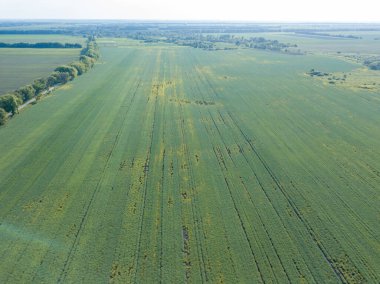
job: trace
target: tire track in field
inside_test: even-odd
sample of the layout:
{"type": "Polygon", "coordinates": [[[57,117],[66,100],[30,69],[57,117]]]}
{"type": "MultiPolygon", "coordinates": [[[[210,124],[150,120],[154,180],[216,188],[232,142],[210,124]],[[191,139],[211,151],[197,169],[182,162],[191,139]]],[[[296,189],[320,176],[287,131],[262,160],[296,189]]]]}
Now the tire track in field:
{"type": "MultiPolygon", "coordinates": [[[[319,249],[324,258],[332,269],[337,278],[343,283],[347,282],[343,274],[340,270],[336,268],[333,262],[331,257],[328,255],[327,251],[322,244],[319,243],[316,237],[315,233],[311,227],[303,217],[294,203],[287,194],[277,178],[269,167],[266,162],[258,152],[250,139],[245,134],[240,127],[232,117],[230,112],[227,109],[227,113],[234,125],[239,131],[242,135],[261,163],[273,181],[280,190],[290,206],[298,218],[301,222],[306,228],[312,238],[312,239],[319,249]]],[[[219,99],[219,95],[213,87],[208,78],[205,76],[203,76],[209,87],[213,92],[215,97],[219,99]]],[[[261,188],[266,195],[264,188],[261,183],[261,188]]],[[[200,81],[202,79],[198,74],[200,81]]],[[[287,274],[288,279],[290,280],[288,276],[287,274]]]]}
{"type": "MultiPolygon", "coordinates": [[[[350,266],[348,271],[346,265],[345,269],[346,273],[354,271],[355,273],[355,277],[361,278],[367,281],[364,276],[360,271],[360,269],[356,267],[353,260],[349,257],[345,250],[340,243],[336,238],[332,232],[326,227],[322,228],[329,232],[330,239],[329,244],[331,240],[336,244],[332,245],[333,249],[338,249],[341,255],[343,252],[345,256],[345,260],[350,266]]],[[[374,233],[366,224],[362,222],[360,217],[356,213],[339,195],[335,190],[333,193],[335,198],[340,201],[343,206],[351,215],[351,216],[355,216],[358,220],[359,224],[366,228],[368,233],[377,241],[377,238],[374,233]]],[[[377,278],[374,271],[368,266],[365,260],[361,257],[360,253],[357,249],[357,247],[350,242],[351,246],[356,252],[355,256],[359,258],[363,265],[367,267],[367,272],[373,279],[377,278]]],[[[307,169],[305,169],[311,176],[315,183],[319,183],[329,189],[331,188],[324,180],[320,179],[316,176],[312,175],[312,173],[307,169]]],[[[300,191],[295,184],[291,181],[291,185],[296,191],[300,191]]],[[[321,223],[323,223],[322,219],[317,217],[318,221],[321,223]]],[[[351,277],[350,279],[346,279],[349,284],[352,280],[351,277]]],[[[350,190],[354,190],[356,189],[349,185],[350,190]]],[[[334,223],[334,221],[329,218],[329,222],[334,223]]],[[[306,200],[302,195],[301,196],[306,200]]],[[[290,179],[290,178],[286,175],[290,179]]]]}
{"type": "MultiPolygon", "coordinates": [[[[17,262],[19,262],[23,256],[26,251],[33,242],[31,239],[24,247],[24,249],[19,253],[19,257],[17,260],[17,262]]],[[[68,149],[66,149],[65,153],[69,153],[71,149],[77,146],[82,141],[78,141],[77,143],[70,148],[68,149]]],[[[49,248],[44,255],[46,255],[53,247],[52,240],[49,246],[49,247],[49,248]]],[[[76,167],[74,167],[71,172],[71,174],[76,171],[76,167]]],[[[79,164],[83,157],[83,154],[78,161],[77,163],[79,164]]],[[[14,245],[9,249],[12,250],[13,246],[15,246],[17,245],[16,241],[14,241],[14,245]]],[[[41,219],[38,220],[40,220],[40,224],[39,228],[41,227],[43,223],[41,219]]],[[[60,228],[58,227],[55,234],[53,235],[57,236],[57,232],[58,232],[60,228]]],[[[82,120],[81,124],[85,124],[86,122],[86,120],[82,120]]],[[[91,111],[90,113],[85,117],[90,117],[91,111]]],[[[93,124],[95,124],[95,120],[93,120],[93,124]]],[[[45,216],[44,219],[45,219],[49,216],[45,216]]],[[[78,126],[78,131],[80,131],[80,129],[78,126]]],[[[3,256],[7,253],[5,251],[3,256]]],[[[40,265],[44,262],[42,260],[40,265]]],[[[48,163],[47,166],[46,165],[45,170],[48,166],[48,163]]],[[[37,275],[34,275],[33,280],[34,278],[37,275]]],[[[9,273],[12,274],[12,271],[9,273]]],[[[37,230],[35,231],[39,231],[41,230],[37,230]]],[[[64,164],[63,166],[60,167],[64,167],[64,164]]],[[[46,190],[42,191],[45,192],[46,190]]],[[[13,268],[16,269],[16,267],[13,268]]]]}
{"type": "MultiPolygon", "coordinates": [[[[90,107],[90,109],[94,109],[91,106],[97,105],[97,100],[90,100],[89,103],[85,96],[77,96],[73,98],[70,102],[76,102],[76,108],[69,109],[67,116],[69,119],[73,116],[77,116],[76,112],[78,109],[82,109],[86,107],[90,107]]],[[[52,139],[57,138],[56,135],[53,134],[46,137],[42,140],[40,144],[45,144],[48,145],[45,151],[49,149],[54,146],[52,142],[52,139]],[[48,146],[52,144],[53,146],[48,146]]],[[[30,148],[24,160],[30,160],[35,161],[35,159],[29,159],[29,156],[35,156],[36,154],[33,150],[38,148],[39,144],[35,144],[31,143],[34,144],[28,148],[30,148]]],[[[14,202],[12,199],[12,206],[17,203],[33,184],[32,182],[29,188],[23,189],[21,193],[18,190],[17,198],[14,202]]],[[[67,120],[59,121],[56,126],[56,129],[67,128],[67,120]]],[[[61,115],[64,111],[70,104],[68,104],[59,109],[55,115],[61,115]]],[[[40,176],[44,173],[44,169],[38,172],[37,176],[34,176],[33,182],[40,176]]],[[[46,128],[47,123],[44,123],[42,128],[40,125],[37,129],[42,129],[46,128]]],[[[107,76],[107,80],[113,76],[114,76],[114,71],[107,76]]],[[[11,186],[6,192],[2,191],[0,195],[7,193],[11,190],[11,186]]],[[[12,178],[10,177],[4,181],[9,183],[8,180],[12,178]]],[[[8,201],[7,206],[11,208],[8,201]]],[[[71,125],[69,128],[70,129],[74,128],[71,125]]],[[[11,195],[14,196],[14,191],[11,195]]],[[[79,125],[83,124],[81,121],[79,125]]],[[[28,139],[32,134],[27,137],[28,139]]],[[[89,117],[86,114],[85,117],[89,117]]],[[[81,116],[83,113],[81,111],[81,116]]],[[[32,165],[27,165],[30,167],[32,165]]]]}
{"type": "MultiPolygon", "coordinates": [[[[132,270],[134,265],[128,262],[121,261],[125,256],[126,251],[119,248],[123,248],[120,243],[122,238],[126,236],[120,236],[120,232],[126,229],[122,229],[123,225],[127,222],[123,219],[125,218],[120,218],[119,227],[118,225],[119,230],[118,245],[115,245],[114,249],[112,266],[110,268],[109,283],[114,283],[114,282],[118,283],[121,281],[127,283],[132,283],[127,280],[122,280],[118,279],[124,274],[118,269],[123,268],[119,263],[114,261],[118,260],[124,265],[129,264],[128,270],[125,270],[125,275],[130,276],[132,270]]],[[[120,212],[126,212],[129,206],[128,202],[130,194],[136,186],[134,179],[134,175],[131,174],[128,190],[127,190],[124,198],[125,202],[124,206],[120,210],[120,212]]],[[[130,169],[133,173],[133,169],[137,170],[138,165],[136,165],[135,158],[137,157],[133,157],[130,165],[130,169]]],[[[142,78],[146,77],[143,73],[142,78]]],[[[140,175],[136,175],[141,178],[141,173],[140,175]]],[[[137,150],[136,151],[137,154],[137,150]]]]}
{"type": "MultiPolygon", "coordinates": [[[[195,230],[195,243],[197,244],[198,254],[198,258],[200,274],[202,279],[202,283],[207,282],[210,280],[208,269],[211,269],[210,266],[207,269],[206,263],[210,263],[206,256],[207,254],[207,248],[203,246],[203,241],[201,240],[206,238],[205,236],[202,217],[199,210],[198,205],[199,202],[197,197],[196,190],[195,175],[194,177],[193,166],[191,160],[191,156],[188,148],[186,136],[185,118],[184,111],[182,104],[179,104],[178,108],[179,110],[180,131],[183,144],[183,149],[185,156],[186,165],[186,169],[188,173],[189,180],[188,181],[188,188],[190,189],[192,198],[191,205],[191,212],[194,226],[195,230]]],[[[187,282],[187,277],[185,274],[185,281],[187,282]]],[[[183,74],[181,78],[184,78],[183,74]]]]}
{"type": "MultiPolygon", "coordinates": [[[[86,120],[87,118],[87,121],[93,112],[98,111],[100,111],[92,107],[90,112],[86,113],[83,119],[79,120],[81,122],[77,125],[75,125],[75,133],[82,131],[81,127],[87,123],[86,120]]],[[[24,248],[19,254],[17,261],[18,262],[20,261],[24,254],[30,246],[30,244],[34,241],[28,241],[28,242],[24,247],[24,248]]],[[[70,153],[71,150],[76,147],[81,143],[83,143],[84,142],[80,140],[73,144],[69,148],[65,148],[65,152],[63,153],[70,153]]],[[[33,179],[33,183],[27,188],[28,189],[33,186],[34,182],[40,175],[39,173],[35,179],[33,179]]],[[[18,243],[14,240],[13,244],[8,250],[12,250],[12,248],[18,243]]],[[[52,249],[53,244],[50,244],[49,247],[44,255],[46,255],[50,249],[52,249]]],[[[41,194],[47,191],[49,187],[47,186],[41,193],[41,194]]],[[[41,219],[39,219],[39,224],[41,225],[37,228],[41,227],[43,223],[41,219]]],[[[95,119],[90,122],[91,125],[95,124],[95,119]]],[[[49,145],[54,145],[48,147],[52,147],[57,143],[49,143],[49,145]]],[[[56,236],[60,228],[57,228],[56,232],[54,235],[56,236]]],[[[97,102],[95,100],[90,101],[94,103],[90,104],[93,105],[97,102]]],[[[77,163],[79,163],[83,157],[83,154],[80,159],[79,159],[77,163]]],[[[48,162],[44,168],[45,169],[49,166],[48,162]]],[[[76,168],[74,167],[71,172],[72,173],[74,172],[76,168]]],[[[7,250],[2,253],[4,256],[7,252],[7,250]]],[[[64,165],[61,165],[60,168],[64,168],[64,165]]],[[[64,156],[66,157],[68,156],[63,154],[60,156],[64,156]]],[[[44,216],[43,220],[44,220],[48,217],[44,216]]],[[[104,109],[105,106],[102,106],[101,109],[104,109]]],[[[13,270],[9,273],[11,275],[13,270]]],[[[16,267],[12,268],[16,270],[16,267]]],[[[42,260],[40,266],[43,262],[42,260]]],[[[65,123],[67,123],[66,120],[65,123]]],[[[70,129],[72,128],[71,126],[70,129]]],[[[34,275],[33,278],[35,277],[34,275]]]]}
{"type": "MultiPolygon", "coordinates": [[[[164,147],[162,158],[161,177],[160,185],[161,184],[161,191],[160,214],[160,250],[159,269],[159,280],[161,284],[162,282],[162,278],[163,258],[163,223],[164,219],[163,218],[164,196],[163,192],[165,188],[164,189],[165,173],[165,160],[166,154],[165,156],[166,151],[164,147]]],[[[164,132],[163,130],[163,138],[164,136],[165,130],[164,132]]],[[[165,145],[164,142],[163,140],[163,145],[165,145]]]]}
{"type": "Polygon", "coordinates": [[[229,111],[227,109],[227,113],[231,120],[240,132],[249,146],[269,175],[286,200],[301,223],[309,234],[311,238],[315,244],[319,249],[322,255],[331,268],[338,279],[343,283],[347,283],[348,281],[340,270],[335,266],[333,261],[331,257],[328,253],[326,249],[318,240],[316,234],[305,218],[304,218],[299,210],[285,190],[274,173],[272,171],[266,162],[256,148],[252,143],[251,139],[244,133],[229,111]]]}
{"type": "MultiPolygon", "coordinates": [[[[241,216],[236,204],[235,200],[230,189],[229,184],[224,174],[224,180],[229,190],[230,196],[233,202],[234,207],[238,217],[246,239],[250,248],[251,253],[253,256],[256,266],[261,278],[262,282],[265,283],[264,279],[260,270],[255,254],[254,254],[252,245],[248,236],[248,234],[241,216]]],[[[214,154],[219,164],[221,171],[221,172],[226,173],[227,169],[226,165],[223,160],[220,160],[217,151],[220,155],[220,149],[218,148],[214,148],[217,146],[213,146],[214,154]]],[[[214,122],[217,131],[224,145],[225,145],[221,134],[220,131],[216,125],[214,121],[210,111],[208,109],[208,113],[211,118],[214,122]]],[[[205,100],[199,87],[195,80],[192,85],[193,85],[197,86],[198,92],[195,92],[200,94],[203,100],[205,100]]],[[[214,136],[209,132],[209,131],[206,126],[207,125],[203,125],[210,138],[214,136]]],[[[229,255],[231,263],[236,274],[235,266],[233,261],[231,255],[229,255]]],[[[198,111],[201,117],[204,117],[203,113],[202,113],[199,108],[198,111]]],[[[189,79],[192,76],[188,76],[189,79]]]]}
{"type": "MultiPolygon", "coordinates": [[[[237,214],[239,221],[244,233],[244,235],[250,249],[251,255],[252,255],[257,269],[259,273],[261,279],[264,284],[265,282],[262,271],[260,269],[257,259],[257,257],[254,252],[253,247],[243,220],[239,210],[227,179],[226,174],[228,171],[227,167],[223,159],[221,159],[221,153],[219,148],[214,144],[213,149],[215,157],[218,162],[220,169],[223,174],[225,183],[228,190],[229,190],[229,194],[234,206],[235,212],[237,214]]],[[[225,148],[227,148],[222,135],[209,109],[207,108],[208,115],[211,119],[218,134],[225,148]]],[[[206,100],[202,93],[202,92],[197,82],[196,83],[195,79],[192,85],[197,86],[197,91],[196,93],[200,94],[203,100],[206,100]]],[[[204,123],[203,125],[210,138],[215,136],[211,134],[204,123]]],[[[201,83],[202,79],[199,73],[196,69],[194,72],[198,75],[198,78],[201,83]]],[[[200,115],[205,118],[205,117],[199,108],[198,111],[200,115]]],[[[215,93],[214,89],[212,89],[214,92],[215,93]]],[[[212,139],[209,140],[212,141],[212,139]]]]}
{"type": "MultiPolygon", "coordinates": [[[[139,227],[138,239],[135,256],[135,262],[134,264],[135,268],[133,280],[133,283],[138,283],[137,278],[137,273],[139,268],[141,248],[143,227],[146,210],[146,204],[148,185],[148,172],[151,165],[151,157],[153,145],[155,128],[156,124],[157,109],[158,101],[158,88],[156,84],[152,84],[151,89],[151,93],[148,97],[147,103],[153,103],[150,101],[150,97],[152,94],[154,99],[154,103],[153,120],[151,126],[151,130],[149,134],[149,145],[146,156],[145,161],[143,175],[144,180],[143,195],[143,201],[142,208],[141,219],[139,227]]],[[[159,63],[161,59],[161,51],[159,51],[156,60],[156,65],[158,69],[160,65],[159,63]]]]}
{"type": "MultiPolygon", "coordinates": [[[[246,156],[242,148],[240,147],[239,142],[235,136],[232,136],[235,143],[239,148],[239,152],[243,157],[251,171],[254,175],[260,186],[261,190],[262,190],[271,206],[275,211],[278,218],[281,222],[290,240],[292,239],[289,234],[285,224],[280,216],[280,214],[274,205],[271,199],[265,190],[264,187],[257,174],[250,164],[249,160],[246,156]]],[[[240,177],[243,187],[246,191],[248,195],[252,205],[255,209],[268,238],[279,261],[283,271],[288,279],[289,283],[291,283],[291,281],[283,262],[273,241],[260,215],[256,206],[251,198],[250,194],[245,186],[244,182],[240,177]]],[[[233,134],[233,129],[227,124],[219,109],[217,112],[220,118],[223,122],[226,127],[231,129],[233,134]]],[[[215,127],[218,128],[215,119],[212,118],[215,127]]],[[[225,147],[227,151],[228,148],[225,143],[223,142],[225,147]]],[[[265,254],[267,257],[269,263],[271,263],[266,253],[265,254]]],[[[232,156],[229,154],[230,159],[233,160],[232,156]]],[[[222,136],[221,135],[221,140],[224,141],[222,136]]],[[[219,155],[223,155],[220,151],[219,155]]],[[[309,269],[310,274],[312,270],[309,269]]],[[[219,135],[220,133],[222,132],[218,131],[219,135]]],[[[227,173],[228,173],[227,167],[226,169],[227,173]]],[[[223,162],[224,166],[226,164],[223,162]]],[[[211,114],[210,112],[210,116],[212,116],[211,114]]]]}
{"type": "MultiPolygon", "coordinates": [[[[232,116],[229,110],[226,111],[231,120],[244,138],[247,143],[269,175],[273,181],[280,190],[282,194],[288,203],[299,220],[304,226],[315,244],[319,249],[323,257],[333,271],[335,275],[343,284],[348,282],[344,275],[335,265],[331,257],[328,253],[326,248],[319,242],[314,231],[307,221],[302,215],[299,210],[286,192],[276,176],[270,168],[267,163],[263,158],[258,152],[256,148],[248,137],[242,130],[236,121],[232,116]]],[[[210,88],[213,92],[216,98],[220,98],[216,90],[215,90],[206,75],[204,78],[210,88]]]]}
{"type": "MultiPolygon", "coordinates": [[[[290,240],[292,239],[289,234],[285,224],[280,216],[280,214],[275,206],[274,206],[272,201],[265,189],[259,177],[255,171],[250,164],[249,159],[248,159],[235,136],[232,137],[235,143],[239,148],[239,152],[243,157],[251,171],[255,177],[257,181],[260,186],[260,188],[266,197],[269,203],[276,213],[277,216],[286,232],[286,233],[290,240]]],[[[279,254],[270,234],[267,229],[265,224],[256,206],[251,197],[251,195],[246,186],[241,176],[240,181],[249,197],[250,202],[255,210],[257,215],[259,218],[273,249],[288,280],[290,284],[293,281],[291,281],[283,262],[279,254]]],[[[233,131],[228,125],[218,109],[218,113],[225,126],[229,128],[233,131]]],[[[271,262],[266,252],[264,252],[270,265],[271,262]]],[[[311,270],[308,268],[311,275],[312,275],[311,270]]],[[[302,275],[302,274],[299,270],[299,274],[302,275]]],[[[229,155],[232,160],[233,158],[229,155]]]]}
{"type": "MultiPolygon", "coordinates": [[[[162,114],[163,120],[162,124],[163,123],[161,144],[163,148],[162,157],[161,177],[160,180],[161,191],[160,206],[160,247],[159,251],[160,255],[159,262],[159,283],[162,283],[163,273],[162,269],[163,267],[163,236],[164,208],[164,201],[165,179],[165,173],[166,167],[165,169],[166,151],[165,146],[166,114],[166,107],[167,99],[164,93],[162,114]]],[[[165,69],[164,70],[164,83],[166,79],[165,69]]],[[[162,91],[165,92],[165,89],[162,91]]]]}
{"type": "Polygon", "coordinates": [[[183,150],[184,150],[187,167],[186,167],[188,174],[189,179],[188,186],[192,194],[192,198],[191,207],[192,217],[195,230],[195,237],[196,241],[195,242],[198,246],[199,251],[198,256],[199,267],[202,279],[202,283],[209,281],[208,277],[207,270],[205,262],[205,255],[204,250],[201,239],[200,231],[203,231],[202,218],[199,214],[199,210],[197,206],[197,198],[195,190],[196,187],[194,179],[194,175],[192,171],[192,165],[188,148],[186,141],[185,126],[184,119],[183,108],[180,104],[179,109],[181,110],[179,111],[180,115],[180,128],[181,136],[183,143],[183,150]]]}
{"type": "MultiPolygon", "coordinates": [[[[237,203],[233,195],[230,184],[229,184],[227,176],[229,172],[229,170],[223,158],[223,155],[220,149],[218,149],[218,153],[216,152],[214,147],[215,156],[219,163],[221,169],[224,173],[224,179],[228,189],[235,208],[235,210],[238,216],[248,242],[253,255],[255,259],[256,264],[262,278],[262,273],[260,269],[259,270],[259,265],[253,252],[253,246],[250,239],[248,235],[247,229],[246,229],[239,209],[238,208],[237,203]]],[[[263,227],[264,227],[268,237],[270,241],[274,251],[280,263],[282,269],[287,278],[289,283],[291,283],[291,281],[275,245],[274,244],[271,237],[267,231],[264,223],[262,222],[263,227]]],[[[227,147],[221,135],[219,129],[218,131],[220,135],[220,138],[225,148],[227,147]]],[[[215,127],[218,128],[216,124],[214,119],[212,118],[215,127]]],[[[271,264],[271,262],[267,256],[269,264],[271,264]]],[[[272,270],[275,277],[276,277],[276,273],[272,270]]],[[[256,179],[258,178],[255,172],[256,179]]],[[[231,161],[232,159],[231,155],[230,157],[231,161]]],[[[257,208],[254,206],[255,210],[257,208]]],[[[261,221],[261,217],[259,216],[259,217],[261,221]]]]}
{"type": "MultiPolygon", "coordinates": [[[[129,112],[128,108],[130,108],[134,101],[134,95],[132,92],[132,96],[126,96],[120,105],[120,108],[127,108],[127,112],[129,112]]],[[[138,74],[135,75],[136,78],[133,79],[133,82],[141,82],[141,79],[138,78],[142,78],[145,76],[138,76],[138,74]]],[[[32,282],[34,282],[38,274],[38,272],[37,270],[33,277],[32,282]]],[[[93,125],[93,127],[95,127],[97,119],[93,119],[91,125],[93,125]]],[[[77,167],[76,167],[72,169],[70,177],[74,171],[75,173],[77,167]]],[[[129,194],[129,191],[132,186],[131,185],[126,194],[127,198],[129,194]]],[[[59,227],[56,231],[55,236],[57,236],[59,231],[59,227]]],[[[45,254],[45,256],[49,253],[50,247],[49,248],[45,254]]],[[[126,78],[129,73],[126,73],[125,76],[126,78]]],[[[40,266],[41,266],[44,261],[41,261],[40,266]]],[[[98,115],[102,112],[100,110],[98,115]]],[[[124,63],[125,59],[122,63],[123,65],[124,63]]],[[[95,101],[97,100],[92,100],[95,101]]],[[[102,109],[104,108],[103,106],[102,109]]],[[[79,161],[77,164],[78,165],[79,161]]]]}
{"type": "Polygon", "coordinates": [[[116,135],[114,142],[111,147],[111,149],[107,156],[105,164],[103,168],[102,173],[98,182],[90,198],[89,202],[86,207],[85,211],[82,217],[76,233],[75,234],[74,241],[69,251],[69,253],[65,261],[59,277],[57,280],[57,283],[61,283],[64,282],[67,275],[70,264],[75,253],[79,242],[81,233],[84,227],[87,220],[88,214],[92,204],[101,186],[103,180],[106,173],[106,170],[109,164],[111,156],[119,141],[120,136],[125,128],[124,123],[131,108],[131,104],[132,106],[138,89],[139,89],[142,80],[140,79],[133,93],[132,98],[130,104],[128,108],[124,114],[121,125],[116,135]]]}
{"type": "Polygon", "coordinates": [[[139,268],[140,257],[139,256],[141,252],[142,233],[143,229],[144,220],[146,211],[146,204],[148,185],[148,170],[145,170],[145,169],[149,169],[151,165],[151,155],[152,153],[154,132],[156,123],[157,104],[157,98],[155,95],[153,118],[151,129],[149,136],[150,139],[149,146],[145,160],[144,168],[144,173],[143,175],[144,179],[143,199],[141,219],[139,227],[139,233],[138,244],[136,249],[136,253],[135,268],[136,268],[134,278],[134,283],[138,283],[137,278],[137,271],[139,268]]]}
{"type": "MultiPolygon", "coordinates": [[[[338,268],[329,253],[327,248],[319,241],[318,242],[317,234],[306,219],[304,218],[299,210],[288,194],[284,192],[285,190],[277,178],[258,152],[253,149],[254,145],[252,144],[252,140],[248,139],[243,133],[241,129],[239,129],[248,144],[263,165],[266,170],[269,174],[271,178],[275,183],[278,189],[280,189],[287,201],[287,202],[295,213],[298,218],[306,228],[314,243],[315,243],[332,270],[340,281],[344,283],[351,281],[346,278],[345,273],[338,268]]],[[[292,187],[297,191],[304,200],[306,200],[298,188],[291,182],[292,187]]],[[[327,228],[323,228],[329,232],[331,237],[337,242],[336,245],[341,248],[341,246],[333,236],[333,235],[327,228]]],[[[229,111],[227,111],[230,118],[233,123],[237,126],[229,111]]],[[[357,273],[361,275],[359,270],[354,266],[353,267],[357,273]]],[[[351,264],[353,263],[351,259],[346,254],[346,256],[351,264]]]]}

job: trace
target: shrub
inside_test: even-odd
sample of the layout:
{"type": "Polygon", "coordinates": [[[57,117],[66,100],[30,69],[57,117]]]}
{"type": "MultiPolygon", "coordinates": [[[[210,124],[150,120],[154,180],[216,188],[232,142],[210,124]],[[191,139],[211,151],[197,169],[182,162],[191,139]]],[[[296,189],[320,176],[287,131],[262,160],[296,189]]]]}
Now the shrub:
{"type": "Polygon", "coordinates": [[[55,69],[55,72],[64,73],[68,73],[70,76],[70,80],[71,80],[78,76],[78,72],[77,69],[71,66],[63,65],[64,66],[60,66],[55,69]]]}
{"type": "Polygon", "coordinates": [[[17,95],[21,98],[23,102],[25,102],[31,99],[35,96],[35,90],[31,85],[27,85],[27,86],[21,88],[15,91],[16,95],[17,95]]]}
{"type": "Polygon", "coordinates": [[[13,95],[5,95],[0,97],[0,108],[4,109],[5,111],[9,113],[10,112],[13,116],[18,110],[18,99],[13,95]]]}
{"type": "Polygon", "coordinates": [[[76,69],[79,76],[86,72],[88,69],[86,65],[83,62],[77,61],[73,62],[68,66],[70,66],[76,69]]]}
{"type": "Polygon", "coordinates": [[[0,108],[0,125],[4,125],[6,123],[8,116],[7,112],[2,108],[0,108]]]}

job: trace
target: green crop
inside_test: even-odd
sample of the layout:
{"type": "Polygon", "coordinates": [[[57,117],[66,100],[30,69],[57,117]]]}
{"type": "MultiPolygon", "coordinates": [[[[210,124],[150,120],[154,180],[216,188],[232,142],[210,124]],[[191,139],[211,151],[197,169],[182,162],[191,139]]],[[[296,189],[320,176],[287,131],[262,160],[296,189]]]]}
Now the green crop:
{"type": "Polygon", "coordinates": [[[253,50],[211,51],[167,45],[127,44],[121,47],[101,47],[101,64],[10,120],[5,127],[0,127],[0,210],[0,283],[58,282],[77,283],[203,283],[378,283],[380,279],[379,234],[380,134],[379,95],[327,86],[303,74],[313,68],[327,72],[354,70],[355,65],[336,59],[317,55],[297,56],[253,50]]]}

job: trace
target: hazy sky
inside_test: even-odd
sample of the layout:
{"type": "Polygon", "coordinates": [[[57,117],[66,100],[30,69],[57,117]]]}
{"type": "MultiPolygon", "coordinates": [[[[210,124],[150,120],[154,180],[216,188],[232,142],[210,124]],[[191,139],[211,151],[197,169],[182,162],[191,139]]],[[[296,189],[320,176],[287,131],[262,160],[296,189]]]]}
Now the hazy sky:
{"type": "Polygon", "coordinates": [[[150,19],[173,20],[216,20],[239,21],[290,21],[294,22],[303,21],[309,22],[318,21],[361,22],[380,22],[380,0],[281,0],[162,0],[0,0],[0,18],[5,19],[150,19]]]}

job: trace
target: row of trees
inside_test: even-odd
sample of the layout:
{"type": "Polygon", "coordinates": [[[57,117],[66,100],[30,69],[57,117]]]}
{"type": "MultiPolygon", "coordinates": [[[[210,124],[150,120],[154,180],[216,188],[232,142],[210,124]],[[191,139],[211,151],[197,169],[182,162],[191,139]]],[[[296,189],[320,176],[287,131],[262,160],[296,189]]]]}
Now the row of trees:
{"type": "Polygon", "coordinates": [[[52,74],[46,78],[37,79],[30,85],[25,86],[9,94],[0,97],[0,126],[6,123],[9,113],[14,116],[18,111],[18,106],[34,98],[39,99],[40,96],[48,92],[53,87],[57,85],[64,84],[83,74],[93,67],[99,56],[99,50],[94,37],[89,37],[87,41],[86,46],[82,51],[78,61],[75,61],[67,65],[63,65],[56,68],[52,74]]]}
{"type": "Polygon", "coordinates": [[[33,43],[27,43],[23,42],[17,43],[8,43],[0,42],[0,48],[82,48],[82,45],[77,43],[63,43],[53,42],[33,43]]]}
{"type": "Polygon", "coordinates": [[[350,39],[362,39],[362,37],[348,34],[332,34],[319,32],[313,31],[299,31],[301,32],[296,32],[296,34],[304,35],[308,36],[323,37],[341,38],[350,39]]]}
{"type": "Polygon", "coordinates": [[[228,49],[226,46],[218,47],[217,43],[227,43],[231,45],[230,49],[234,46],[238,47],[259,49],[297,54],[301,53],[300,50],[293,50],[298,47],[296,44],[284,43],[274,40],[267,39],[263,37],[251,37],[239,36],[228,34],[215,35],[199,33],[188,34],[178,33],[171,33],[163,34],[160,36],[149,33],[138,33],[130,36],[130,38],[146,41],[146,43],[163,42],[203,49],[208,50],[228,49]]]}

